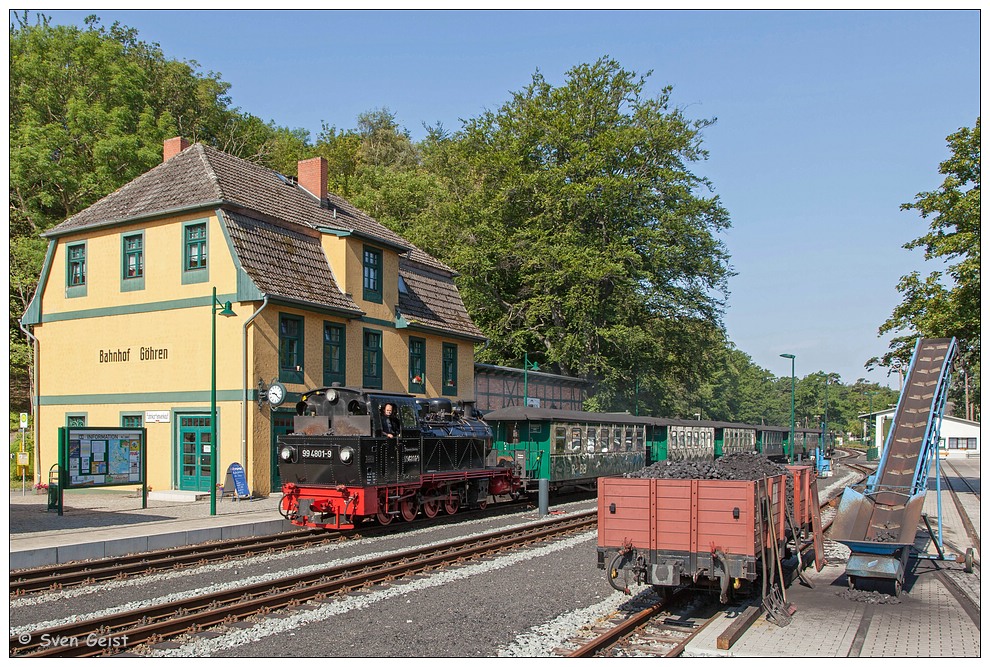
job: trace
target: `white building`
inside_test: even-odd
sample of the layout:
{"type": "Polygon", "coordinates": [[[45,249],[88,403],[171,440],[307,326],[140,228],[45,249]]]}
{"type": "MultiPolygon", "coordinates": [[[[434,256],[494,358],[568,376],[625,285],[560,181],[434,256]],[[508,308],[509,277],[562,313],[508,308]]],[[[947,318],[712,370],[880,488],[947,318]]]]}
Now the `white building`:
{"type": "MultiPolygon", "coordinates": [[[[980,423],[952,416],[943,416],[940,432],[940,441],[939,445],[940,453],[944,456],[956,457],[979,456],[981,448],[980,423]]],[[[874,440],[873,444],[881,452],[895,415],[895,408],[873,413],[872,417],[875,422],[873,426],[874,440]]],[[[871,418],[871,414],[864,414],[859,417],[865,419],[871,418]]]]}

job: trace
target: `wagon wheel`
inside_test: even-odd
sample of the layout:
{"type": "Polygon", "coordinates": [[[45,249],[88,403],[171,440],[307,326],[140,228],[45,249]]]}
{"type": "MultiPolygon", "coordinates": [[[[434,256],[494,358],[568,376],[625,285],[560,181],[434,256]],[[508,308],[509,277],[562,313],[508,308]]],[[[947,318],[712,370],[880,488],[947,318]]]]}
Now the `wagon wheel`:
{"type": "Polygon", "coordinates": [[[410,522],[415,519],[419,511],[419,503],[416,498],[412,497],[400,501],[399,508],[403,520],[410,522]]]}
{"type": "Polygon", "coordinates": [[[377,520],[381,525],[385,526],[390,524],[394,518],[394,515],[390,514],[380,507],[376,515],[377,520]]]}
{"type": "Polygon", "coordinates": [[[444,502],[444,509],[447,514],[452,515],[458,511],[460,504],[460,497],[455,493],[448,495],[444,502]]]}
{"type": "Polygon", "coordinates": [[[434,518],[439,512],[441,504],[440,499],[434,498],[423,502],[422,509],[425,516],[430,519],[434,518]]]}

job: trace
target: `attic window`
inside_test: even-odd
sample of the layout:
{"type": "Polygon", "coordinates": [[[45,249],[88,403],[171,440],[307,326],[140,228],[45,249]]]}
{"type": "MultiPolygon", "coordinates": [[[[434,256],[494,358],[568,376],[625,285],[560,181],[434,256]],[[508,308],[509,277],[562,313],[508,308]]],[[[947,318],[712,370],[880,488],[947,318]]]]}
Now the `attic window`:
{"type": "Polygon", "coordinates": [[[291,187],[295,187],[296,183],[296,178],[292,177],[281,174],[277,172],[274,172],[276,177],[284,184],[291,187]]]}
{"type": "Polygon", "coordinates": [[[401,274],[398,278],[398,287],[399,293],[407,295],[409,292],[406,284],[401,274]]]}

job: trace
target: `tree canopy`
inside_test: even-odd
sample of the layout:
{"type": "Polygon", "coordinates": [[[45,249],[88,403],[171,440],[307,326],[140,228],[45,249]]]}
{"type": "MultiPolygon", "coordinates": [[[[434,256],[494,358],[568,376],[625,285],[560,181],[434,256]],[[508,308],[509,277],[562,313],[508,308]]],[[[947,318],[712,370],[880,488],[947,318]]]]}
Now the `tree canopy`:
{"type": "Polygon", "coordinates": [[[526,354],[545,368],[590,379],[597,384],[599,408],[631,408],[637,393],[658,408],[673,405],[665,389],[701,384],[725,338],[721,320],[729,274],[728,254],[716,234],[729,226],[729,218],[707,180],[692,173],[689,165],[708,156],[701,146],[701,132],[712,120],[691,121],[669,104],[669,87],[653,98],[645,94],[646,78],[624,69],[612,59],[572,67],[561,86],[553,86],[537,71],[530,84],[498,109],[466,122],[462,130],[448,135],[436,131],[423,148],[423,169],[439,183],[438,198],[420,211],[404,230],[412,240],[460,271],[459,285],[472,317],[491,339],[481,359],[519,365],[526,354]]]}
{"type": "MultiPolygon", "coordinates": [[[[972,394],[970,401],[978,407],[980,400],[980,195],[980,118],[973,128],[963,128],[947,137],[951,156],[940,164],[939,171],[945,178],[937,190],[919,193],[914,202],[903,204],[901,209],[918,211],[923,218],[931,220],[928,233],[906,244],[905,249],[924,248],[925,260],[939,260],[947,268],[933,271],[924,278],[916,271],[902,277],[896,288],[904,298],[879,329],[879,333],[900,332],[892,340],[889,352],[880,359],[873,359],[868,363],[889,366],[899,364],[908,365],[917,337],[956,337],[960,347],[959,367],[968,377],[972,394]]],[[[959,405],[965,399],[965,375],[960,382],[958,374],[951,393],[959,405]]]]}
{"type": "Polygon", "coordinates": [[[9,299],[12,399],[23,408],[28,395],[30,352],[16,324],[34,295],[47,246],[40,234],[162,162],[163,139],[178,136],[209,143],[225,151],[277,168],[291,164],[293,169],[308,140],[307,133],[274,126],[230,107],[229,86],[215,73],[201,74],[198,63],[165,58],[158,44],[139,41],[136,30],[115,23],[107,30],[94,15],[86,19],[86,28],[52,25],[45,16],[16,15],[10,27],[9,157],[10,271],[9,299]]]}
{"type": "MultiPolygon", "coordinates": [[[[42,16],[17,16],[10,28],[10,317],[12,407],[27,408],[30,349],[16,324],[36,289],[46,247],[40,234],[161,162],[162,140],[180,135],[291,175],[299,159],[321,155],[329,161],[329,188],[459,271],[458,284],[470,314],[490,341],[477,351],[479,361],[521,367],[525,355],[545,370],[587,378],[595,388],[588,409],[785,425],[790,417],[790,378],[777,378],[727,341],[722,319],[733,269],[720,235],[731,223],[711,183],[692,171],[707,156],[701,134],[715,119],[692,120],[671,105],[671,87],[647,95],[650,72],[640,76],[607,57],[571,68],[561,85],[552,85],[540,72],[496,110],[468,120],[456,132],[432,126],[423,141],[415,143],[386,106],[360,114],[353,129],[324,125],[314,142],[307,131],[282,127],[231,107],[228,85],[214,72],[203,73],[198,63],[167,58],[157,44],[140,41],[135,30],[116,24],[106,29],[92,16],[83,28],[53,26],[42,16]]],[[[827,412],[835,429],[854,433],[873,393],[877,409],[890,391],[861,381],[849,387],[822,371],[797,380],[796,418],[810,427],[827,412]]],[[[951,201],[919,196],[923,216],[935,211],[947,226],[964,207],[951,201]]],[[[966,250],[965,239],[947,249],[935,227],[930,238],[917,240],[934,252],[966,250]]],[[[976,220],[979,212],[979,122],[975,130],[976,220]]],[[[959,279],[970,278],[974,268],[969,263],[957,269],[959,279]]],[[[978,224],[975,272],[978,298],[978,224]]],[[[957,140],[969,147],[972,135],[957,140]]]]}

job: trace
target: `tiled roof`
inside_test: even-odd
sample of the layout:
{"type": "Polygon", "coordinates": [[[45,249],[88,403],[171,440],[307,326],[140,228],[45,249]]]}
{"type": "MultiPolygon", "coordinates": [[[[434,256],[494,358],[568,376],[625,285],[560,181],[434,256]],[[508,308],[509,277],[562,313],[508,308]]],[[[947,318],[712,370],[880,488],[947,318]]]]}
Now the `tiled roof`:
{"type": "Polygon", "coordinates": [[[156,166],[82,211],[70,217],[44,234],[49,237],[55,237],[97,226],[102,226],[132,218],[199,205],[215,205],[224,197],[201,144],[197,144],[164,163],[156,166]]]}
{"type": "Polygon", "coordinates": [[[322,248],[319,234],[291,230],[225,210],[226,225],[235,251],[243,268],[259,290],[272,297],[279,297],[321,305],[331,309],[360,315],[361,311],[351,298],[339,289],[322,248]]]}
{"type": "Polygon", "coordinates": [[[403,317],[411,324],[423,326],[483,340],[485,336],[468,315],[451,275],[445,271],[440,271],[403,257],[399,264],[399,274],[406,286],[407,293],[400,291],[398,305],[403,317]]]}
{"type": "Polygon", "coordinates": [[[234,247],[244,269],[262,293],[309,302],[336,310],[361,312],[352,299],[339,290],[321,247],[316,230],[335,230],[376,240],[400,253],[400,272],[411,293],[399,295],[399,308],[410,323],[479,340],[485,337],[469,317],[453,281],[455,271],[336,195],[329,193],[324,203],[289,179],[263,167],[198,142],[43,234],[54,237],[123,222],[131,219],[203,207],[223,209],[234,247]]]}
{"type": "Polygon", "coordinates": [[[379,240],[400,250],[411,251],[417,261],[454,273],[452,269],[416,247],[339,196],[330,193],[322,207],[316,197],[274,171],[199,143],[198,142],[48,231],[45,236],[57,236],[95,226],[102,226],[131,218],[200,205],[234,205],[282,220],[316,229],[325,228],[358,234],[379,240]]]}

